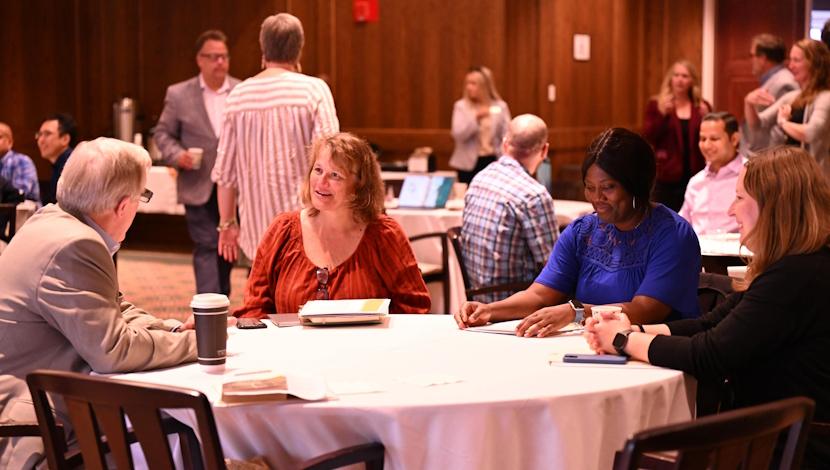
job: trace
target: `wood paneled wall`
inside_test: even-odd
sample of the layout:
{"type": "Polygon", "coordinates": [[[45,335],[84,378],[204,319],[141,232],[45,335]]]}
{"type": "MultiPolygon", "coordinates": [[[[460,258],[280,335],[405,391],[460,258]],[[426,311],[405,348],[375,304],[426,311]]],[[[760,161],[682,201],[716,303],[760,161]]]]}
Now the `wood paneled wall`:
{"type": "Polygon", "coordinates": [[[432,145],[443,168],[453,148],[449,130],[453,102],[460,97],[465,70],[476,63],[490,66],[513,115],[534,112],[550,125],[555,172],[563,164],[578,163],[592,137],[607,126],[639,127],[647,97],[655,93],[667,66],[680,56],[701,64],[702,0],[386,0],[380,2],[380,21],[372,23],[354,23],[351,2],[331,0],[210,0],[171,2],[164,0],[11,0],[4,2],[0,63],[0,120],[8,122],[15,131],[17,149],[33,156],[44,179],[51,171],[39,155],[32,136],[44,115],[65,109],[78,119],[82,139],[112,134],[112,103],[123,94],[137,99],[141,107],[139,128],[146,133],[161,113],[166,86],[196,74],[193,43],[200,32],[210,28],[224,29],[230,40],[231,74],[243,79],[259,71],[260,57],[257,39],[262,18],[277,11],[289,11],[303,20],[307,40],[302,63],[305,73],[325,76],[332,87],[342,127],[364,136],[387,150],[387,158],[404,158],[415,146],[432,145]],[[591,34],[591,61],[579,62],[572,59],[572,39],[574,33],[591,34]],[[557,101],[547,102],[547,85],[556,85],[557,101]]]}

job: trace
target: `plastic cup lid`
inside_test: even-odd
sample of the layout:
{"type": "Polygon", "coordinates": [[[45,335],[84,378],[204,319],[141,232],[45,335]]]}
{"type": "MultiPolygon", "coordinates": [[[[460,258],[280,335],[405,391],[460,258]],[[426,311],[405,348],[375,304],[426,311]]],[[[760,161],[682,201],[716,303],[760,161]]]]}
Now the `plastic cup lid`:
{"type": "Polygon", "coordinates": [[[211,308],[228,307],[230,303],[228,297],[222,294],[214,293],[205,293],[203,294],[198,294],[194,295],[190,304],[190,308],[211,308]]]}

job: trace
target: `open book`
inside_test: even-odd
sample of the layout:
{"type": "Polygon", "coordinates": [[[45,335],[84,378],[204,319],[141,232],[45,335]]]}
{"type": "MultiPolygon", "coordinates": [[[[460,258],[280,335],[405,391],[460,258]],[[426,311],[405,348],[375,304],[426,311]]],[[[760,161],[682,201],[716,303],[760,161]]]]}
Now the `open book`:
{"type": "Polygon", "coordinates": [[[303,324],[312,325],[364,324],[369,323],[380,323],[388,314],[390,299],[350,299],[346,300],[318,300],[310,301],[301,307],[299,317],[303,324]]]}
{"type": "MultiPolygon", "coordinates": [[[[474,327],[468,327],[465,331],[489,333],[516,335],[516,329],[523,319],[495,323],[491,323],[486,325],[474,327]]],[[[569,323],[558,330],[558,332],[552,336],[567,333],[576,332],[580,332],[583,330],[583,326],[576,323],[569,323]]]]}
{"type": "Polygon", "coordinates": [[[281,401],[293,398],[297,398],[305,400],[323,400],[327,394],[326,382],[320,377],[293,375],[282,375],[268,371],[261,372],[237,375],[222,385],[222,402],[229,404],[268,401],[281,401]]]}

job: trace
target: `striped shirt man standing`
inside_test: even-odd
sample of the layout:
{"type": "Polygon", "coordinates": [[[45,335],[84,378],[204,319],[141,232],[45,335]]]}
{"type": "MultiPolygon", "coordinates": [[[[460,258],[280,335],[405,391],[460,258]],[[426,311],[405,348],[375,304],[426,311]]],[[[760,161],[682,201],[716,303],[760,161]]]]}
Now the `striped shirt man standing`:
{"type": "Polygon", "coordinates": [[[219,186],[220,235],[219,253],[231,262],[236,259],[238,247],[253,261],[260,240],[269,225],[278,214],[299,209],[298,189],[308,169],[307,150],[314,137],[339,132],[339,123],[330,89],[323,80],[300,74],[299,59],[303,43],[302,25],[296,17],[283,13],[266,18],[261,28],[260,39],[266,69],[259,74],[237,85],[227,99],[223,129],[219,144],[217,160],[211,177],[219,186]],[[238,227],[236,220],[237,200],[240,219],[238,227]]]}

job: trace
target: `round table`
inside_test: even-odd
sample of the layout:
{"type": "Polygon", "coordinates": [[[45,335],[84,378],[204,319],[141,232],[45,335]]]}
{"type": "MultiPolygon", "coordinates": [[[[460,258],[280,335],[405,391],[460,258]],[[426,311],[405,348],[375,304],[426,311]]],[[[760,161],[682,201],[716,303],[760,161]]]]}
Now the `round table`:
{"type": "MultiPolygon", "coordinates": [[[[423,315],[392,315],[384,325],[340,327],[276,327],[269,322],[266,330],[229,330],[227,371],[222,375],[206,374],[193,364],[166,370],[121,375],[117,378],[195,388],[209,395],[227,458],[250,458],[263,454],[272,466],[280,468],[342,447],[376,441],[386,446],[386,469],[494,469],[517,468],[605,469],[611,467],[614,452],[622,447],[626,438],[641,429],[690,419],[694,401],[694,380],[678,372],[635,362],[622,366],[561,363],[563,353],[588,353],[583,337],[575,335],[540,339],[460,331],[449,316],[423,315]],[[221,383],[239,373],[267,369],[279,372],[321,376],[332,390],[327,400],[225,405],[219,402],[221,383]]],[[[174,410],[170,414],[193,426],[193,418],[186,412],[174,410]]]]}

